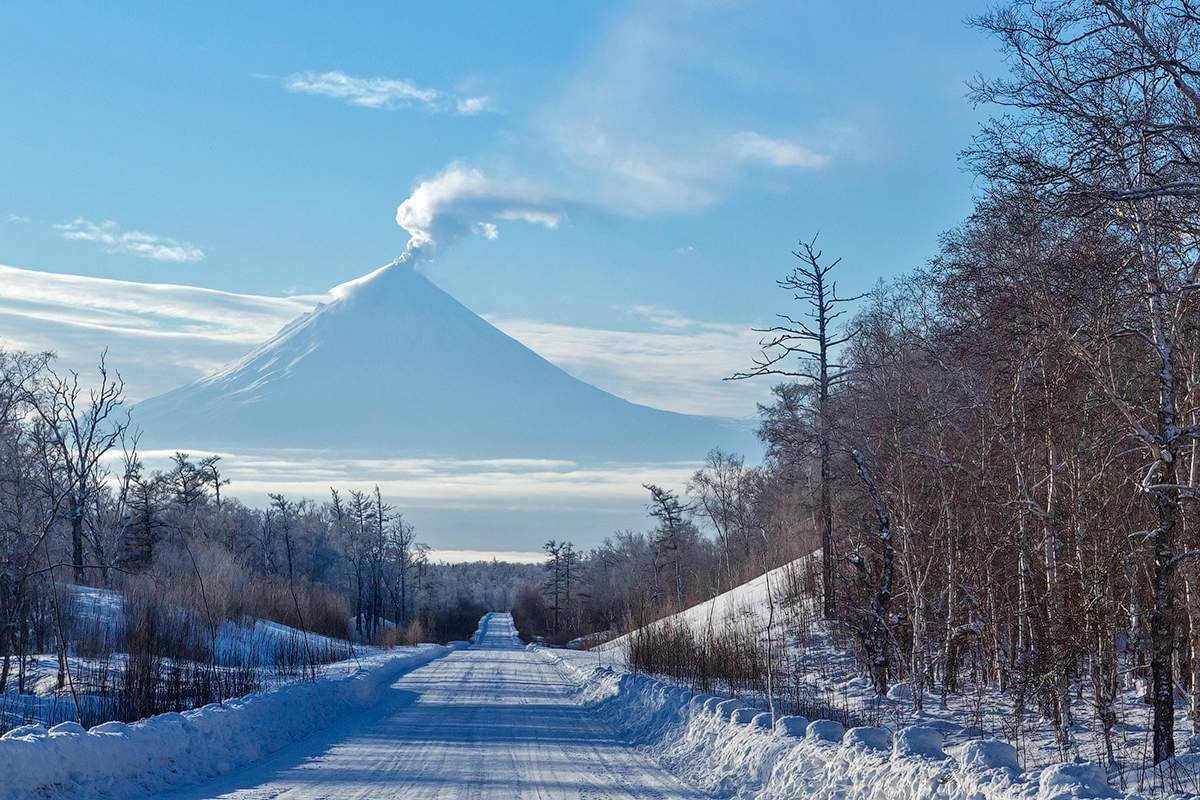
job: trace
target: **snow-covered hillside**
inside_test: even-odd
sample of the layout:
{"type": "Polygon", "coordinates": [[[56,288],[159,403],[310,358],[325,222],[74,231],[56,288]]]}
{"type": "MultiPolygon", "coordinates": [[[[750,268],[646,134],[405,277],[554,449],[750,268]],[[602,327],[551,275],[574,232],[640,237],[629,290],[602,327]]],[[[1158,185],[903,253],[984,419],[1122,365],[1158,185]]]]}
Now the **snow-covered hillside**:
{"type": "MultiPolygon", "coordinates": [[[[894,681],[885,697],[878,696],[862,673],[853,651],[854,641],[847,633],[819,618],[817,597],[794,593],[804,582],[800,577],[819,566],[817,553],[774,569],[714,598],[652,623],[642,631],[659,626],[682,626],[701,639],[731,627],[752,631],[763,640],[767,639],[772,601],[776,605],[770,635],[787,653],[775,682],[814,701],[814,705],[835,711],[858,724],[878,725],[894,731],[913,724],[936,728],[948,747],[958,748],[979,739],[996,738],[1012,744],[1022,766],[1036,771],[1071,759],[1107,763],[1101,728],[1094,712],[1079,713],[1071,728],[1071,747],[1065,753],[1058,744],[1051,723],[1029,702],[1019,720],[1014,716],[1014,696],[996,689],[965,686],[960,692],[943,694],[940,683],[927,687],[922,708],[914,711],[912,687],[905,681],[894,681]]],[[[1115,729],[1113,746],[1118,765],[1112,768],[1111,782],[1126,789],[1148,790],[1164,780],[1149,769],[1144,758],[1151,736],[1150,710],[1133,684],[1119,692],[1115,705],[1121,722],[1115,729]]],[[[603,665],[620,673],[632,670],[627,662],[628,648],[640,631],[634,631],[585,651],[555,651],[561,660],[583,670],[603,665]]],[[[1191,735],[1184,702],[1180,699],[1175,736],[1187,744],[1172,767],[1170,785],[1200,792],[1200,737],[1191,735]]],[[[766,709],[766,698],[744,693],[742,700],[766,709]]],[[[1073,690],[1090,697],[1086,679],[1077,679],[1073,690]]]]}
{"type": "Polygon", "coordinates": [[[633,404],[574,378],[479,317],[405,263],[393,263],[332,290],[332,300],[288,324],[266,343],[214,375],[138,404],[134,420],[145,430],[143,444],[167,448],[331,448],[365,454],[470,458],[557,458],[577,461],[698,459],[714,445],[741,451],[753,445],[750,434],[739,425],[714,418],[683,415],[633,404]]]}
{"type": "MultiPolygon", "coordinates": [[[[665,618],[661,622],[676,622],[684,624],[695,633],[701,634],[711,626],[720,627],[728,621],[747,621],[759,629],[766,629],[770,616],[770,601],[775,600],[779,617],[776,621],[782,634],[787,623],[786,616],[809,612],[809,608],[784,607],[783,599],[792,576],[812,566],[817,556],[807,556],[772,570],[713,598],[665,618]]],[[[630,633],[596,646],[593,650],[612,653],[622,652],[627,645],[630,633]]]]}

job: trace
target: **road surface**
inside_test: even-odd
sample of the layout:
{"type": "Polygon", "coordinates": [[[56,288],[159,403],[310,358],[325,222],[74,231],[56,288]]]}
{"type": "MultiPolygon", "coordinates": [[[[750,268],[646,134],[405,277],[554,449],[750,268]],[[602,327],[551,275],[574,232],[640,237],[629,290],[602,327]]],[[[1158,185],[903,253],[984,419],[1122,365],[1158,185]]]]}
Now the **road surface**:
{"type": "Polygon", "coordinates": [[[607,724],[571,700],[566,679],[553,665],[519,645],[508,613],[485,617],[485,632],[477,644],[413,671],[392,685],[383,701],[369,713],[349,715],[337,725],[252,766],[169,796],[174,800],[233,798],[240,800],[310,800],[330,798],[382,798],[468,800],[530,798],[588,800],[701,798],[640,752],[619,740],[607,724]]]}

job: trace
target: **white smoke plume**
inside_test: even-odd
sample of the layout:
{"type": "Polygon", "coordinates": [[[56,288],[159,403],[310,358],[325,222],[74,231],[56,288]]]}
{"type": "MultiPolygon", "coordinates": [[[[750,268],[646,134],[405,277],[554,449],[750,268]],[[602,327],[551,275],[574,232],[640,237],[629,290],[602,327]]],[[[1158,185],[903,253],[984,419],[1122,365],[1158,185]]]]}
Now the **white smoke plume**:
{"type": "Polygon", "coordinates": [[[497,180],[475,168],[459,163],[453,163],[435,177],[421,182],[397,208],[395,222],[409,234],[406,257],[473,232],[490,239],[498,238],[499,230],[496,221],[524,221],[553,229],[559,225],[565,215],[562,209],[565,203],[539,187],[523,179],[497,180]]]}

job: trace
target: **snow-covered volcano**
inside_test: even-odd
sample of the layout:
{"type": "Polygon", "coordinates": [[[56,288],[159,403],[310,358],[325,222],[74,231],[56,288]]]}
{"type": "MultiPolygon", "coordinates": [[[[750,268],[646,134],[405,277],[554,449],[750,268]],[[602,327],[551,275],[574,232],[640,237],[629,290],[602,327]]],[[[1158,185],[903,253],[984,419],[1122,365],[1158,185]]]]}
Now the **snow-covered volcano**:
{"type": "Polygon", "coordinates": [[[575,378],[491,325],[404,263],[394,263],[334,289],[330,301],[291,322],[260,347],[215,374],[140,403],[134,410],[134,422],[143,429],[143,445],[167,448],[314,448],[385,457],[549,458],[579,461],[650,461],[699,459],[712,446],[744,448],[751,437],[740,426],[718,419],[673,413],[631,403],[575,378]]]}

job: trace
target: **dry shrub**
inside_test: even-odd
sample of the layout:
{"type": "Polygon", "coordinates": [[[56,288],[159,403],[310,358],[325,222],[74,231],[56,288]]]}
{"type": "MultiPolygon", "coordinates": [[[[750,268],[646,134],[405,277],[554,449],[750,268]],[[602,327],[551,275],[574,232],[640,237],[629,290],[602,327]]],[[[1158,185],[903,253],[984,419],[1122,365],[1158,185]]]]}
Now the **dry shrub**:
{"type": "Polygon", "coordinates": [[[252,574],[221,543],[197,538],[184,547],[181,543],[162,543],[150,574],[162,587],[163,596],[178,606],[196,611],[213,624],[225,619],[260,618],[301,629],[301,615],[307,631],[344,639],[351,638],[349,605],[345,600],[330,588],[301,579],[295,580],[295,589],[300,615],[286,579],[261,577],[252,574]]]}
{"type": "Polygon", "coordinates": [[[388,623],[382,626],[375,636],[372,642],[375,646],[387,648],[416,645],[426,641],[426,635],[425,628],[419,620],[414,620],[404,627],[388,623]]]}
{"type": "Polygon", "coordinates": [[[849,727],[877,723],[877,712],[870,709],[851,709],[847,698],[816,688],[801,675],[802,666],[790,658],[779,642],[771,651],[765,638],[746,617],[715,621],[710,629],[699,633],[677,619],[666,619],[631,631],[626,644],[626,661],[637,671],[653,675],[685,687],[692,691],[744,697],[766,705],[772,700],[777,713],[789,713],[838,721],[849,727]]]}
{"type": "Polygon", "coordinates": [[[379,628],[371,643],[377,647],[388,648],[397,647],[406,644],[402,630],[395,626],[389,625],[384,625],[379,628]]]}
{"type": "Polygon", "coordinates": [[[348,602],[329,588],[298,579],[295,588],[295,600],[286,580],[278,579],[263,579],[247,585],[240,609],[242,614],[274,621],[297,629],[304,628],[310,632],[347,640],[351,638],[351,614],[348,602]],[[300,615],[297,614],[297,599],[300,615]]]}

